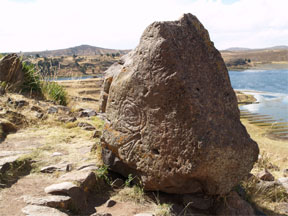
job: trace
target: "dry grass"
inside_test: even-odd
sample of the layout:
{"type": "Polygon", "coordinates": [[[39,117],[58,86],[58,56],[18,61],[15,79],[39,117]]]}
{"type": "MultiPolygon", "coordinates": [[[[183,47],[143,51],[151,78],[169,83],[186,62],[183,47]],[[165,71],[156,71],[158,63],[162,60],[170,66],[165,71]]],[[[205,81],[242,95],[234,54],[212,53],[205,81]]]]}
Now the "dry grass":
{"type": "MultiPolygon", "coordinates": [[[[252,173],[256,174],[264,169],[268,169],[276,179],[284,176],[283,175],[282,170],[288,166],[287,160],[288,154],[288,148],[287,141],[281,140],[272,140],[264,135],[266,130],[267,129],[250,124],[245,118],[241,120],[245,126],[252,139],[258,143],[260,150],[260,154],[257,163],[255,163],[252,173]]],[[[247,196],[247,200],[252,203],[259,208],[265,213],[269,215],[278,215],[281,213],[276,210],[277,205],[282,202],[288,202],[288,195],[286,190],[280,185],[267,182],[260,182],[256,177],[252,177],[247,180],[242,182],[242,186],[245,190],[247,196]]]]}
{"type": "Polygon", "coordinates": [[[253,177],[243,182],[242,181],[241,185],[244,189],[246,193],[246,197],[247,201],[251,203],[268,215],[278,215],[281,213],[276,210],[277,205],[282,202],[288,202],[288,195],[286,189],[280,185],[267,183],[259,183],[259,179],[253,177]]]}
{"type": "Polygon", "coordinates": [[[111,198],[117,200],[118,200],[122,202],[126,202],[130,201],[139,204],[143,204],[148,203],[146,199],[145,198],[145,194],[143,188],[136,185],[132,186],[134,187],[126,187],[119,191],[116,195],[111,198]]]}
{"type": "Polygon", "coordinates": [[[265,135],[267,129],[255,125],[249,124],[248,120],[244,119],[241,119],[242,124],[243,123],[247,130],[253,140],[257,142],[260,150],[260,155],[261,155],[260,159],[262,162],[260,161],[259,165],[263,168],[263,166],[267,166],[270,163],[278,166],[280,168],[277,170],[270,170],[273,175],[277,178],[283,177],[282,174],[281,170],[282,170],[288,167],[288,148],[287,141],[285,140],[273,140],[266,136],[265,135]],[[269,163],[267,165],[267,161],[268,159],[269,163]]]}
{"type": "Polygon", "coordinates": [[[155,216],[171,216],[173,215],[171,211],[172,211],[172,204],[162,203],[164,204],[157,204],[155,208],[155,216]]]}

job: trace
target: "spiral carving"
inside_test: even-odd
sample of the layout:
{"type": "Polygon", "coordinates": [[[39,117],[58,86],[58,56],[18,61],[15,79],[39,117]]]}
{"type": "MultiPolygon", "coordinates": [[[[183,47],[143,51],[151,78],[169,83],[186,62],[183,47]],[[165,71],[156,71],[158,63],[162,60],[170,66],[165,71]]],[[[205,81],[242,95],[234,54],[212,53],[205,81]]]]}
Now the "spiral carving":
{"type": "Polygon", "coordinates": [[[120,110],[120,117],[121,125],[127,129],[132,132],[136,132],[141,130],[145,125],[146,121],[146,116],[144,112],[134,103],[130,100],[126,99],[121,105],[120,110]]]}

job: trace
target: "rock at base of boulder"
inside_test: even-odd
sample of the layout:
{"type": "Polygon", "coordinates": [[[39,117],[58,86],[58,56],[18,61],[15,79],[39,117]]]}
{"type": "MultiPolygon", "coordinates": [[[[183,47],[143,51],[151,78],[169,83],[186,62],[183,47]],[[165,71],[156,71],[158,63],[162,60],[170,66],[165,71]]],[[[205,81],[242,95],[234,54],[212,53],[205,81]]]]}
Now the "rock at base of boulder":
{"type": "Polygon", "coordinates": [[[61,216],[67,216],[69,215],[65,213],[58,210],[57,209],[44,206],[33,205],[29,205],[25,207],[22,210],[23,213],[28,216],[61,216]]]}
{"type": "Polygon", "coordinates": [[[51,185],[45,188],[45,192],[49,194],[56,195],[62,195],[71,197],[74,208],[78,210],[76,211],[80,211],[85,210],[85,209],[87,206],[87,198],[83,190],[82,189],[71,182],[61,182],[63,183],[55,184],[51,185]]]}
{"type": "Polygon", "coordinates": [[[96,129],[95,127],[88,123],[84,122],[80,122],[79,124],[78,122],[78,127],[82,128],[84,130],[92,131],[96,129]]]}
{"type": "Polygon", "coordinates": [[[226,201],[221,203],[218,207],[216,211],[216,215],[223,216],[223,215],[244,216],[255,216],[254,210],[249,203],[245,201],[234,191],[233,191],[229,193],[226,198],[226,201]]]}
{"type": "Polygon", "coordinates": [[[274,176],[267,170],[263,170],[265,171],[262,171],[259,173],[257,175],[258,178],[264,181],[274,181],[274,176]]]}
{"type": "Polygon", "coordinates": [[[48,207],[64,209],[69,209],[69,208],[71,204],[71,198],[67,196],[53,195],[49,196],[39,197],[34,197],[26,196],[24,197],[24,201],[26,204],[35,205],[48,206],[48,207]]]}

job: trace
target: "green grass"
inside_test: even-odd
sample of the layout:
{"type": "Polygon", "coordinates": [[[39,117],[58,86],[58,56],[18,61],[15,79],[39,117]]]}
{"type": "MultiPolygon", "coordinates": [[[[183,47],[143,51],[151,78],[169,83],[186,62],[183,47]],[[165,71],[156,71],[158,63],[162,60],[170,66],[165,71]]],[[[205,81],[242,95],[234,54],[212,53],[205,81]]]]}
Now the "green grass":
{"type": "Polygon", "coordinates": [[[37,94],[41,94],[42,92],[40,75],[36,71],[34,65],[23,62],[22,65],[22,69],[24,73],[24,81],[21,88],[23,92],[30,92],[31,94],[35,93],[37,94]]]}
{"type": "Polygon", "coordinates": [[[46,98],[51,100],[61,105],[67,105],[68,101],[67,100],[67,94],[62,86],[61,87],[58,83],[46,80],[43,81],[43,80],[40,75],[36,70],[34,65],[23,62],[22,65],[22,69],[24,73],[24,81],[21,89],[23,93],[24,92],[27,92],[31,94],[37,94],[45,97],[46,98]]]}
{"type": "Polygon", "coordinates": [[[46,81],[42,82],[42,92],[47,98],[56,102],[62,105],[66,106],[68,102],[67,99],[67,94],[63,87],[58,84],[58,83],[51,81],[46,81]]]}

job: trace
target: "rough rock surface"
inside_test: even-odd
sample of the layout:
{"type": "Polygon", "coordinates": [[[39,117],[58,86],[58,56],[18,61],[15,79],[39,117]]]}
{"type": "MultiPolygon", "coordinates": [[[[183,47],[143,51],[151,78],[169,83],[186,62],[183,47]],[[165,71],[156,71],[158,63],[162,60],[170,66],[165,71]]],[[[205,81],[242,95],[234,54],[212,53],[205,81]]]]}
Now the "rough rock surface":
{"type": "Polygon", "coordinates": [[[221,216],[225,215],[241,216],[254,216],[255,214],[253,209],[250,204],[242,199],[237,193],[238,192],[232,191],[226,198],[226,202],[222,202],[220,206],[218,207],[216,211],[216,215],[221,215],[221,216]]]}
{"type": "Polygon", "coordinates": [[[103,159],[112,169],[125,175],[131,173],[138,176],[146,190],[159,190],[170,193],[193,193],[201,191],[210,194],[223,194],[229,192],[242,178],[248,174],[257,158],[259,150],[257,144],[250,137],[241,122],[235,94],[231,86],[227,70],[219,52],[210,40],[208,33],[196,17],[190,14],[185,14],[180,20],[169,22],[155,22],[146,28],[136,49],[132,51],[107,71],[112,77],[111,85],[108,85],[109,77],[105,77],[104,88],[104,94],[108,94],[106,106],[102,103],[100,107],[102,111],[106,111],[107,120],[103,130],[101,141],[103,149],[103,159]]]}
{"type": "Polygon", "coordinates": [[[0,81],[3,81],[12,84],[14,88],[16,88],[20,87],[24,80],[24,73],[22,70],[22,63],[20,59],[17,55],[18,54],[11,54],[4,56],[0,61],[0,81]]]}

